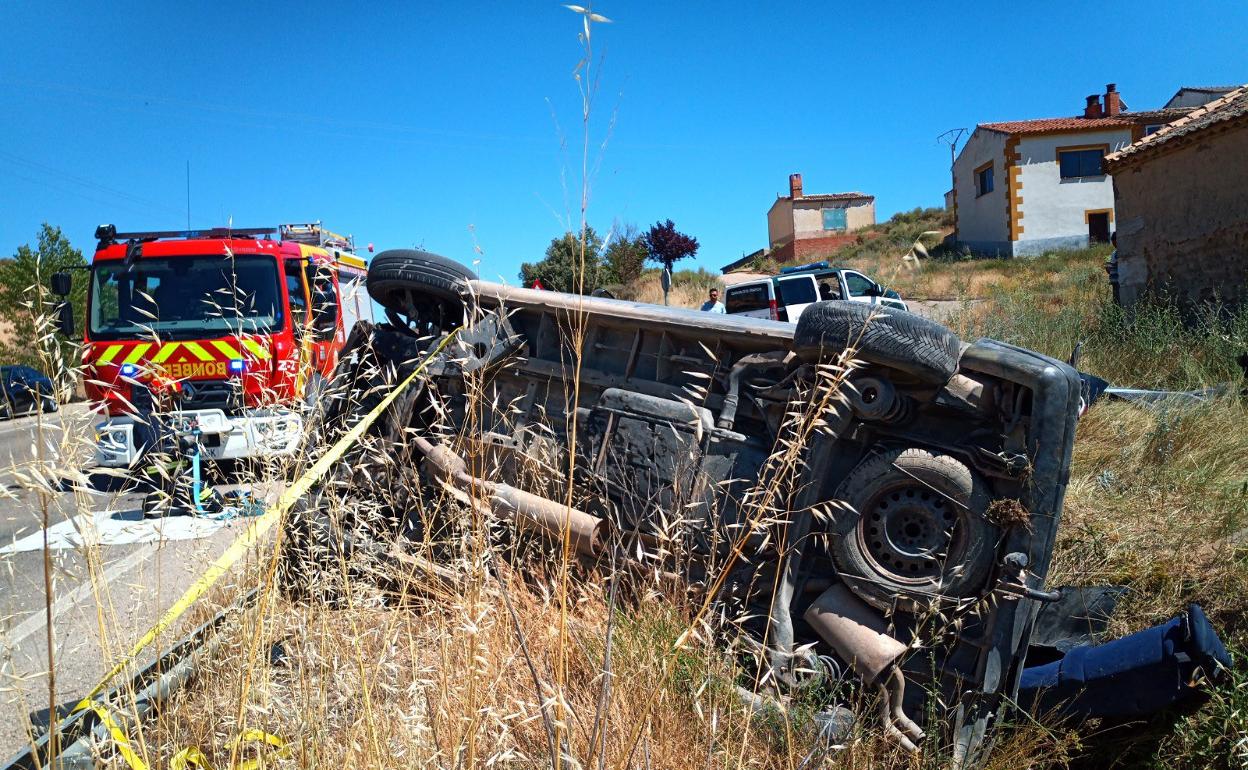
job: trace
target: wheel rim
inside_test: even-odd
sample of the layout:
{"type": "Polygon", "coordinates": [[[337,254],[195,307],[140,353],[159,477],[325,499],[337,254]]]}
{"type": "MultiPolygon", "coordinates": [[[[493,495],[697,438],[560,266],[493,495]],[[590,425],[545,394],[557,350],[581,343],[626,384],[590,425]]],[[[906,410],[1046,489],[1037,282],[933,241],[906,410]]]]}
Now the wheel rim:
{"type": "Polygon", "coordinates": [[[939,583],[947,565],[960,546],[960,507],[945,495],[913,479],[911,483],[894,485],[875,497],[863,510],[858,535],[863,552],[879,571],[893,581],[916,585],[939,583]]]}

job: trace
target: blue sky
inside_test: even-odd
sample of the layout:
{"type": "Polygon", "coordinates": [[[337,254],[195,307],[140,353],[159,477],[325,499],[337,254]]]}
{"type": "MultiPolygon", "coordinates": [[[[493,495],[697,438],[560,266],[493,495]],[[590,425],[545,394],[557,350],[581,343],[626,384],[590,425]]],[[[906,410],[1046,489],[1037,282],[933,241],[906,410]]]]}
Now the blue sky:
{"type": "MultiPolygon", "coordinates": [[[[574,69],[580,57],[580,18],[556,2],[334,3],[306,2],[1,2],[0,120],[0,254],[34,238],[42,220],[59,225],[89,254],[95,224],[112,221],[121,229],[182,228],[186,223],[186,165],[190,162],[192,226],[252,226],[317,219],[379,249],[416,245],[469,263],[479,245],[482,277],[515,280],[519,262],[540,258],[548,242],[579,218],[582,120],[574,69]]],[[[766,211],[792,172],[802,172],[807,193],[859,190],[876,195],[879,219],[906,208],[940,205],[948,184],[948,151],[934,140],[944,130],[988,121],[1077,114],[1086,97],[1113,81],[1134,110],[1160,106],[1179,86],[1248,82],[1242,37],[1248,6],[1241,2],[1034,3],[670,3],[604,0],[594,8],[615,21],[594,27],[594,73],[600,76],[590,119],[590,223],[600,230],[669,218],[703,244],[696,264],[712,269],[766,244],[766,211]]]]}

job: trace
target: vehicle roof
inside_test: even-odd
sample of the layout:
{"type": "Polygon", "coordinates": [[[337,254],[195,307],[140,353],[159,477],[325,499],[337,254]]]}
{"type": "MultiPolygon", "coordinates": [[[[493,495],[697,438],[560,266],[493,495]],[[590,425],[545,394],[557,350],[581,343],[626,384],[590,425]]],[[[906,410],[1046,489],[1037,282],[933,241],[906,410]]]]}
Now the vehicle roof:
{"type": "Polygon", "coordinates": [[[807,276],[812,276],[817,277],[847,271],[859,273],[861,272],[852,268],[842,267],[824,268],[814,269],[807,271],[800,271],[763,277],[732,284],[726,287],[729,290],[739,287],[748,286],[768,281],[775,281],[779,279],[807,276]]]}
{"type": "MultiPolygon", "coordinates": [[[[142,244],[142,256],[149,257],[172,256],[243,254],[264,254],[298,256],[300,243],[284,243],[272,240],[248,238],[213,238],[211,239],[177,239],[148,241],[142,244]]],[[[129,245],[125,242],[111,244],[95,252],[95,261],[124,259],[129,245]]]]}
{"type": "MultiPolygon", "coordinates": [[[[334,263],[336,258],[338,266],[353,271],[365,272],[367,265],[363,259],[353,254],[341,252],[332,253],[325,248],[297,242],[250,238],[190,238],[147,241],[143,243],[142,257],[194,256],[235,254],[244,255],[271,255],[275,257],[309,257],[323,263],[334,263]]],[[[95,252],[94,261],[108,261],[124,259],[127,249],[127,242],[112,244],[95,252]]]]}

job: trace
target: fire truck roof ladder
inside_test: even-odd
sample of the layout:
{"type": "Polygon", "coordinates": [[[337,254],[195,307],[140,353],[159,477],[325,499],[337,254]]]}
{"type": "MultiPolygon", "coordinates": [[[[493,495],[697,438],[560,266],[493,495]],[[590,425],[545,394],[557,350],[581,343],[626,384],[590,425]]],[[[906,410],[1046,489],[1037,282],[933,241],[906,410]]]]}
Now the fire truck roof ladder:
{"type": "Polygon", "coordinates": [[[279,226],[282,240],[295,242],[313,246],[335,248],[343,251],[354,252],[354,243],[353,236],[343,236],[328,230],[319,222],[301,224],[297,223],[285,224],[279,226]]]}

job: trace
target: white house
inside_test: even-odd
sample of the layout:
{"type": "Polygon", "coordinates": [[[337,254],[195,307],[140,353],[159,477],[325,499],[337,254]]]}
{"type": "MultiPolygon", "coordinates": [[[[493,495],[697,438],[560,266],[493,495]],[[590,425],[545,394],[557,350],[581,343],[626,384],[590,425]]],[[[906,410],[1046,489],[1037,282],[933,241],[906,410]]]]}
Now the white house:
{"type": "Polygon", "coordinates": [[[1193,108],[1184,106],[1144,112],[1129,112],[1114,84],[1107,85],[1105,94],[1088,96],[1082,116],[978,124],[955,161],[953,198],[957,241],[977,254],[1000,256],[1034,256],[1053,249],[1080,248],[1091,242],[1108,241],[1115,227],[1114,186],[1102,167],[1104,157],[1131,144],[1150,130],[1186,114],[1193,108]]]}

